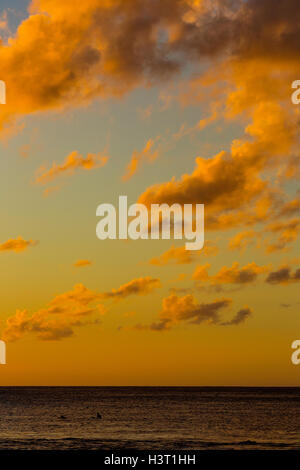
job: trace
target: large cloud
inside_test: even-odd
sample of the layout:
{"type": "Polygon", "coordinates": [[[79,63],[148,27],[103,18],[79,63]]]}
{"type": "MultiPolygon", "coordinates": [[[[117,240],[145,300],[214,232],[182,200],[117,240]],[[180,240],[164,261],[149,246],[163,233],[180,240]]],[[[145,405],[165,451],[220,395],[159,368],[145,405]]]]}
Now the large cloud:
{"type": "MultiPolygon", "coordinates": [[[[141,84],[147,85],[157,79],[162,80],[182,70],[188,64],[198,64],[201,59],[220,56],[238,59],[262,58],[266,60],[291,62],[298,57],[299,27],[299,10],[296,0],[277,2],[270,0],[201,0],[92,0],[68,2],[57,0],[33,0],[30,5],[30,16],[21,23],[15,36],[10,38],[8,44],[0,46],[1,78],[7,82],[8,92],[8,106],[1,108],[1,121],[2,125],[16,116],[44,110],[64,108],[69,105],[77,105],[98,96],[119,96],[141,84]]],[[[261,84],[257,80],[257,89],[261,84]]]]}
{"type": "Polygon", "coordinates": [[[25,335],[29,333],[34,334],[41,340],[59,340],[74,335],[74,328],[99,323],[99,314],[103,314],[106,310],[102,305],[101,301],[112,298],[116,300],[121,300],[132,295],[145,295],[151,292],[160,286],[160,280],[148,277],[144,278],[135,279],[107,293],[100,293],[89,289],[82,284],[76,284],[72,290],[65,292],[54,297],[46,306],[31,314],[26,310],[22,310],[18,309],[15,314],[7,319],[5,327],[2,333],[2,339],[9,341],[14,341],[20,339],[25,335]]]}
{"type": "MultiPolygon", "coordinates": [[[[193,10],[191,2],[183,0],[113,0],[92,0],[69,2],[62,2],[58,0],[33,0],[30,6],[30,15],[19,27],[15,37],[10,38],[8,44],[0,46],[1,78],[7,82],[8,96],[8,105],[1,110],[2,125],[17,115],[52,109],[58,109],[83,103],[97,96],[119,96],[138,85],[159,78],[167,77],[179,70],[185,60],[184,56],[190,47],[193,50],[198,36],[202,36],[201,29],[194,24],[184,20],[184,15],[193,10]]],[[[210,54],[209,43],[205,39],[206,47],[204,54],[210,54]]]]}
{"type": "MultiPolygon", "coordinates": [[[[8,104],[0,109],[0,126],[23,114],[81,104],[98,96],[119,96],[140,85],[148,85],[183,70],[189,64],[199,65],[203,59],[220,57],[203,79],[196,79],[197,93],[205,100],[204,88],[212,84],[220,90],[215,96],[213,107],[217,118],[222,103],[217,103],[223,91],[223,117],[234,117],[242,113],[249,124],[244,128],[250,139],[233,140],[230,152],[222,151],[208,159],[197,157],[194,172],[167,182],[149,187],[139,198],[141,202],[197,202],[207,204],[206,229],[225,228],[264,221],[274,210],[283,189],[265,178],[266,171],[272,171],[281,177],[287,178],[299,176],[299,154],[294,152],[299,134],[299,121],[295,108],[291,106],[289,85],[300,72],[297,44],[300,36],[299,25],[299,11],[296,0],[278,3],[267,0],[204,0],[200,1],[184,0],[89,0],[72,4],[55,0],[34,0],[30,6],[30,15],[19,27],[16,34],[7,44],[0,47],[1,77],[7,82],[8,104]]],[[[144,151],[135,153],[124,177],[129,178],[134,174],[142,160],[157,158],[157,153],[150,140],[144,151]]],[[[68,161],[40,175],[40,182],[66,172],[70,169],[68,161]]]]}
{"type": "Polygon", "coordinates": [[[189,204],[202,203],[206,205],[206,229],[219,229],[245,224],[249,225],[264,221],[274,212],[281,190],[270,184],[263,176],[267,169],[271,172],[281,164],[283,154],[290,154],[295,137],[296,128],[278,103],[261,103],[254,111],[252,124],[247,126],[246,130],[253,140],[242,139],[233,141],[230,153],[223,151],[208,159],[197,157],[194,171],[189,174],[183,174],[179,180],[173,178],[167,182],[150,186],[139,198],[139,202],[149,206],[154,203],[172,203],[189,204]]]}

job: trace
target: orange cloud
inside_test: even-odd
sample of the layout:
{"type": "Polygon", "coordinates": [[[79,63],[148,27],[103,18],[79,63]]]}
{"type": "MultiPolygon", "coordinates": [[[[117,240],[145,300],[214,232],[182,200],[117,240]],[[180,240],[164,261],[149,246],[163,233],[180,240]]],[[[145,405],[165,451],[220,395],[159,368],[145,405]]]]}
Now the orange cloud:
{"type": "Polygon", "coordinates": [[[276,103],[260,103],[254,110],[252,123],[246,127],[246,132],[251,136],[252,140],[243,139],[232,141],[231,152],[223,151],[211,158],[205,159],[200,157],[196,157],[196,166],[192,174],[183,174],[179,180],[172,179],[168,182],[151,186],[139,197],[139,202],[149,206],[154,203],[180,204],[191,203],[204,203],[206,207],[206,229],[222,229],[247,223],[248,225],[264,221],[272,214],[280,189],[271,186],[269,182],[262,176],[267,168],[271,171],[281,163],[281,154],[290,152],[295,134],[295,129],[288,119],[283,109],[276,103]]]}
{"type": "Polygon", "coordinates": [[[231,325],[237,325],[244,322],[249,315],[253,312],[247,307],[240,311],[229,321],[224,321],[221,316],[221,312],[226,309],[231,305],[232,301],[231,299],[219,299],[209,303],[204,303],[198,304],[194,296],[190,294],[179,298],[177,295],[172,294],[163,300],[163,307],[159,317],[159,321],[155,322],[148,326],[136,325],[136,328],[141,330],[148,329],[155,331],[163,331],[168,330],[177,324],[185,323],[192,324],[200,324],[204,323],[214,325],[226,326],[231,325]]]}
{"type": "Polygon", "coordinates": [[[160,287],[160,280],[147,277],[133,280],[107,293],[100,293],[89,289],[81,283],[74,286],[72,290],[65,292],[54,297],[46,306],[31,314],[26,310],[17,310],[15,315],[11,316],[6,320],[6,324],[1,338],[6,341],[14,341],[20,339],[27,334],[36,334],[39,339],[44,340],[59,340],[73,335],[76,327],[99,324],[99,320],[98,315],[102,315],[107,311],[100,301],[109,299],[122,300],[131,295],[145,295],[160,287]],[[97,314],[96,319],[92,316],[97,314]]]}
{"type": "Polygon", "coordinates": [[[135,279],[121,286],[117,289],[114,289],[110,292],[105,293],[101,295],[102,298],[107,299],[113,299],[118,301],[127,297],[131,295],[146,295],[150,293],[155,289],[162,287],[159,279],[148,277],[141,278],[135,279]]]}
{"type": "Polygon", "coordinates": [[[300,282],[300,268],[299,268],[293,273],[291,272],[291,268],[287,266],[286,266],[270,273],[266,280],[267,283],[275,285],[280,284],[284,285],[293,283],[298,282],[300,282]]]}
{"type": "Polygon", "coordinates": [[[8,14],[7,10],[3,10],[0,16],[0,30],[5,31],[5,32],[9,31],[8,18],[8,14]]]}
{"type": "Polygon", "coordinates": [[[222,326],[227,326],[238,325],[244,323],[252,314],[252,310],[248,307],[244,307],[244,308],[238,311],[234,317],[230,320],[222,323],[222,326]]]}
{"type": "Polygon", "coordinates": [[[192,263],[199,255],[208,256],[215,256],[218,252],[218,247],[214,244],[212,242],[206,241],[203,250],[198,250],[192,251],[186,250],[184,246],[178,247],[173,246],[168,250],[158,257],[152,258],[149,262],[150,264],[158,266],[165,266],[174,263],[179,265],[192,263]]]}
{"type": "MultiPolygon", "coordinates": [[[[119,96],[140,85],[151,85],[180,73],[187,66],[198,64],[202,60],[224,58],[224,62],[235,65],[236,81],[243,76],[248,78],[230,97],[231,109],[238,110],[248,102],[260,102],[262,93],[269,87],[270,93],[278,92],[272,69],[279,70],[278,64],[285,63],[291,77],[299,72],[297,43],[298,25],[296,0],[285,1],[284,5],[267,0],[254,0],[231,2],[204,0],[200,2],[188,0],[164,0],[155,3],[151,0],[102,0],[87,0],[81,3],[77,0],[72,4],[58,0],[32,0],[29,6],[29,16],[20,24],[14,37],[9,38],[8,44],[0,47],[1,73],[8,86],[9,94],[7,108],[1,110],[1,127],[20,115],[83,104],[98,96],[119,96]],[[268,70],[262,79],[261,63],[265,63],[268,70]]],[[[282,85],[287,76],[277,77],[282,85]]],[[[281,98],[286,87],[281,86],[281,98]]]]}
{"type": "Polygon", "coordinates": [[[248,231],[243,231],[236,234],[229,242],[229,248],[232,250],[238,250],[243,251],[252,243],[254,238],[259,236],[259,234],[258,234],[252,230],[248,231]]]}
{"type": "Polygon", "coordinates": [[[266,227],[265,231],[277,234],[279,234],[275,243],[266,242],[266,253],[272,253],[276,251],[280,251],[286,249],[287,245],[293,242],[297,239],[300,228],[300,219],[291,219],[293,220],[282,222],[276,222],[271,224],[266,227]]]}
{"type": "Polygon", "coordinates": [[[74,266],[78,268],[83,267],[89,266],[93,263],[91,261],[87,260],[79,260],[75,262],[74,266]]]}
{"type": "Polygon", "coordinates": [[[22,311],[18,310],[14,316],[8,318],[6,324],[6,328],[3,333],[2,338],[6,341],[10,342],[18,340],[28,333],[36,333],[40,339],[49,340],[57,340],[68,337],[73,335],[73,330],[71,326],[65,323],[61,323],[53,321],[48,321],[43,319],[38,315],[29,316],[27,311],[22,311]]]}
{"type": "Polygon", "coordinates": [[[47,170],[43,167],[39,168],[36,175],[35,183],[39,184],[44,185],[63,175],[71,175],[77,170],[90,170],[98,168],[105,166],[109,158],[99,153],[95,154],[89,153],[85,158],[76,151],[74,151],[68,155],[62,164],[58,165],[54,162],[51,169],[47,170]]]}
{"type": "Polygon", "coordinates": [[[135,150],[132,155],[131,160],[127,167],[126,173],[123,176],[123,180],[126,181],[130,179],[134,175],[135,175],[143,161],[152,162],[157,159],[159,154],[159,149],[154,149],[155,143],[159,140],[159,136],[155,139],[150,139],[146,144],[143,150],[139,152],[135,150]]]}
{"type": "MultiPolygon", "coordinates": [[[[156,4],[150,0],[110,1],[87,0],[81,3],[77,0],[72,4],[58,0],[32,0],[29,6],[29,16],[20,25],[14,37],[9,38],[8,45],[0,46],[1,73],[9,89],[8,106],[2,111],[0,122],[1,126],[12,122],[16,117],[40,111],[65,108],[83,104],[98,96],[120,96],[139,85],[146,85],[158,78],[166,78],[179,71],[186,63],[186,56],[191,55],[198,37],[203,35],[201,29],[184,20],[184,15],[193,9],[189,0],[165,0],[156,4]],[[162,44],[160,30],[165,30],[169,36],[169,40],[162,44]]],[[[202,41],[202,47],[207,44],[203,55],[210,52],[208,47],[209,41],[202,41]]],[[[200,43],[197,51],[201,51],[200,43]]]]}
{"type": "Polygon", "coordinates": [[[72,290],[56,296],[50,303],[50,313],[60,313],[65,310],[69,314],[82,314],[81,308],[99,300],[102,295],[87,288],[82,284],[76,284],[72,290]],[[59,306],[57,311],[56,306],[59,306]]]}
{"type": "Polygon", "coordinates": [[[16,239],[10,239],[5,242],[2,244],[0,244],[0,251],[4,252],[7,251],[13,251],[17,253],[25,251],[28,248],[32,246],[36,246],[38,242],[31,240],[27,241],[25,240],[20,236],[16,239]]]}
{"type": "Polygon", "coordinates": [[[14,341],[20,339],[27,334],[36,334],[39,339],[44,340],[59,340],[74,335],[74,327],[85,326],[89,324],[98,323],[97,319],[91,320],[87,318],[96,313],[104,313],[104,308],[99,303],[100,295],[90,290],[81,284],[74,286],[73,290],[64,293],[53,298],[46,307],[37,311],[30,315],[26,310],[17,310],[16,314],[8,318],[6,322],[6,326],[2,334],[2,338],[7,341],[14,341]]]}
{"type": "Polygon", "coordinates": [[[192,278],[197,281],[205,282],[209,282],[213,286],[221,285],[226,284],[235,284],[244,285],[249,284],[255,282],[258,276],[258,275],[265,273],[270,269],[266,266],[259,266],[254,262],[240,268],[238,262],[236,262],[229,268],[226,266],[222,267],[219,272],[215,275],[211,276],[207,273],[210,267],[210,263],[203,266],[198,266],[195,271],[192,278]]]}
{"type": "Polygon", "coordinates": [[[4,331],[2,336],[5,341],[10,342],[17,341],[27,334],[35,334],[38,339],[45,341],[56,341],[73,336],[75,327],[85,326],[94,324],[97,325],[101,322],[97,320],[85,320],[85,321],[69,318],[50,319],[45,317],[43,313],[38,312],[30,316],[27,311],[20,311],[18,310],[15,316],[9,317],[6,323],[6,328],[4,331]]]}
{"type": "Polygon", "coordinates": [[[294,216],[295,214],[299,214],[300,212],[300,199],[298,198],[296,198],[292,200],[287,202],[288,203],[283,204],[279,211],[278,217],[294,216]]]}

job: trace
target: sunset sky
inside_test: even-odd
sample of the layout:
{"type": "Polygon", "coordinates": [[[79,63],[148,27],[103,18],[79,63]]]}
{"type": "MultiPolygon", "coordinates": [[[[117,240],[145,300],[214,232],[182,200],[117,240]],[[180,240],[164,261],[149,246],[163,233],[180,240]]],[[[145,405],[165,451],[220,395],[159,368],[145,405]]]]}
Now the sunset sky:
{"type": "Polygon", "coordinates": [[[300,78],[299,44],[300,12],[297,0],[68,0],[0,0],[0,77],[7,85],[7,105],[0,105],[0,175],[1,227],[0,233],[1,337],[7,344],[7,365],[0,367],[0,385],[300,385],[300,368],[291,363],[291,343],[300,337],[300,261],[298,236],[300,229],[299,147],[300,107],[291,103],[292,82],[300,78]],[[200,252],[185,251],[183,240],[100,241],[96,236],[96,207],[103,202],[118,205],[119,195],[127,195],[130,203],[205,204],[205,246],[200,252]]]}

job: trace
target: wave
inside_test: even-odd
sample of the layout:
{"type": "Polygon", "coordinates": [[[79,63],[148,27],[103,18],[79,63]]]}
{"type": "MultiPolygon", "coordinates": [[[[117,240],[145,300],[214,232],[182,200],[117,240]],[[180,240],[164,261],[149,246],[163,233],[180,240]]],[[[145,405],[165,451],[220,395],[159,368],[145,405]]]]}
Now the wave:
{"type": "Polygon", "coordinates": [[[249,440],[221,442],[216,441],[194,440],[180,440],[158,439],[148,440],[110,439],[90,439],[71,437],[66,438],[50,439],[34,439],[30,438],[10,439],[0,439],[0,450],[107,450],[140,450],[144,451],[153,450],[159,451],[160,450],[176,451],[181,450],[240,450],[244,449],[247,450],[251,449],[256,450],[300,450],[300,443],[272,442],[249,440]]]}

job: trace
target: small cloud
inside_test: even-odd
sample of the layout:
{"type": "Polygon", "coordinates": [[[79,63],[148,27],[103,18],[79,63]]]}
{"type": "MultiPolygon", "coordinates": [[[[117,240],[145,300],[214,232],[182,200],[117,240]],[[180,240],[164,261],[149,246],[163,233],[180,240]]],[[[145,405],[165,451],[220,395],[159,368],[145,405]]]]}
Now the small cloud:
{"type": "Polygon", "coordinates": [[[285,222],[278,222],[268,225],[265,230],[266,232],[270,232],[277,235],[277,240],[273,243],[266,243],[266,253],[272,253],[278,251],[282,251],[286,250],[288,244],[292,243],[297,239],[300,229],[300,218],[296,218],[285,222]]]}
{"type": "Polygon", "coordinates": [[[19,153],[22,158],[28,158],[29,154],[36,151],[36,147],[37,141],[38,132],[37,128],[34,128],[31,133],[29,137],[29,142],[22,145],[19,149],[19,153]]]}
{"type": "Polygon", "coordinates": [[[133,177],[137,172],[144,160],[145,161],[152,162],[158,158],[159,154],[159,149],[154,147],[160,138],[159,136],[154,139],[149,139],[144,148],[140,151],[135,150],[132,155],[129,163],[127,167],[126,172],[123,176],[123,181],[127,181],[133,177]]]}
{"type": "Polygon", "coordinates": [[[74,263],[74,267],[79,268],[88,266],[92,265],[92,262],[91,261],[82,259],[83,260],[79,260],[74,263]]]}
{"type": "Polygon", "coordinates": [[[84,157],[76,151],[72,151],[61,164],[53,163],[51,168],[48,170],[44,167],[39,168],[36,173],[35,184],[45,185],[62,176],[69,176],[80,170],[88,171],[105,166],[107,164],[109,157],[105,155],[100,153],[94,154],[90,153],[85,157],[84,157]]]}
{"type": "Polygon", "coordinates": [[[22,146],[19,149],[19,153],[22,158],[28,158],[30,150],[30,148],[31,148],[29,144],[26,144],[22,146]]]}
{"type": "Polygon", "coordinates": [[[112,291],[100,295],[104,299],[113,299],[118,301],[127,297],[131,295],[146,295],[150,293],[161,286],[160,280],[155,278],[147,277],[142,278],[138,278],[131,281],[121,286],[117,289],[112,289],[112,291]]]}
{"type": "Polygon", "coordinates": [[[247,306],[241,310],[229,321],[224,321],[221,316],[221,313],[231,305],[232,299],[227,298],[217,299],[215,301],[208,303],[198,303],[193,295],[190,294],[182,297],[172,294],[163,299],[163,307],[158,320],[149,325],[143,325],[139,324],[135,326],[135,329],[140,330],[165,331],[170,329],[177,324],[184,324],[197,325],[205,323],[211,325],[227,326],[232,325],[238,325],[244,322],[253,312],[247,306]]]}
{"type": "Polygon", "coordinates": [[[286,266],[284,266],[276,271],[270,272],[266,280],[267,283],[275,285],[278,284],[289,284],[297,282],[300,282],[300,268],[298,268],[293,274],[290,267],[286,266]]]}
{"type": "Polygon", "coordinates": [[[143,109],[144,108],[139,108],[138,111],[139,116],[144,120],[150,118],[153,112],[153,105],[149,105],[148,107],[143,109]]]}
{"type": "Polygon", "coordinates": [[[237,233],[234,237],[230,239],[229,244],[230,251],[231,250],[236,250],[243,251],[254,242],[252,241],[260,235],[258,234],[252,230],[248,230],[250,231],[244,231],[237,233]]]}
{"type": "Polygon", "coordinates": [[[10,33],[8,17],[8,10],[3,10],[0,16],[0,28],[2,34],[2,32],[6,33],[10,33]]]}
{"type": "Polygon", "coordinates": [[[58,191],[61,188],[58,186],[52,186],[54,187],[47,188],[43,191],[43,195],[44,197],[48,197],[51,194],[58,191]]]}
{"type": "Polygon", "coordinates": [[[186,250],[185,246],[179,247],[172,246],[169,250],[165,252],[158,257],[153,258],[148,262],[152,265],[161,266],[165,266],[171,264],[179,264],[177,265],[189,264],[196,260],[197,256],[215,256],[218,252],[218,247],[213,243],[207,240],[202,250],[196,250],[194,251],[186,250]]]}
{"type": "Polygon", "coordinates": [[[22,252],[31,247],[35,246],[39,243],[37,241],[29,240],[28,241],[24,240],[20,235],[17,239],[10,239],[5,242],[2,244],[0,244],[0,251],[2,252],[13,251],[17,253],[22,252]]]}
{"type": "Polygon", "coordinates": [[[220,325],[225,326],[238,325],[245,322],[252,314],[252,310],[250,308],[246,307],[237,312],[237,313],[231,320],[227,322],[224,322],[220,325]]]}
{"type": "Polygon", "coordinates": [[[197,281],[205,282],[209,282],[211,286],[217,286],[229,284],[245,285],[250,284],[256,281],[259,275],[268,271],[270,269],[266,266],[259,266],[254,262],[242,267],[240,267],[238,262],[235,262],[231,267],[223,266],[217,274],[211,276],[207,273],[210,267],[210,264],[206,264],[201,266],[198,266],[195,271],[192,278],[197,281]]]}

